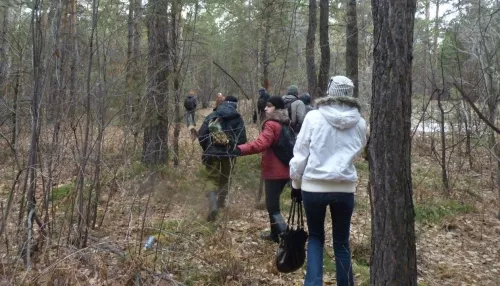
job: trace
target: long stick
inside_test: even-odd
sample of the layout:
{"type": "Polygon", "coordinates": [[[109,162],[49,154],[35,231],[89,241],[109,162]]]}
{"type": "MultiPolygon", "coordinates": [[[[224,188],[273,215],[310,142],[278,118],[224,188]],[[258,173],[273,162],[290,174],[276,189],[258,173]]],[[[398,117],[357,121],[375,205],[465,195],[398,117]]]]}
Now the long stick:
{"type": "Polygon", "coordinates": [[[248,100],[250,100],[250,98],[246,93],[244,90],[236,80],[223,68],[217,63],[216,62],[212,60],[212,63],[215,65],[224,73],[237,85],[248,100]]]}

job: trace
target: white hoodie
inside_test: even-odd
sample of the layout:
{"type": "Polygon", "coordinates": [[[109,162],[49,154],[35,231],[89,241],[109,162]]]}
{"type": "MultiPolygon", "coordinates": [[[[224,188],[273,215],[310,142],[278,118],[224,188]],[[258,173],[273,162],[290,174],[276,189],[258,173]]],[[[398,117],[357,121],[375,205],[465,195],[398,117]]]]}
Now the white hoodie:
{"type": "Polygon", "coordinates": [[[308,113],[303,123],[294,148],[294,156],[290,162],[290,175],[294,188],[300,188],[304,191],[313,192],[332,192],[355,193],[357,174],[353,162],[356,156],[360,154],[366,144],[366,122],[359,114],[359,103],[353,97],[327,97],[315,101],[319,108],[308,113]]]}

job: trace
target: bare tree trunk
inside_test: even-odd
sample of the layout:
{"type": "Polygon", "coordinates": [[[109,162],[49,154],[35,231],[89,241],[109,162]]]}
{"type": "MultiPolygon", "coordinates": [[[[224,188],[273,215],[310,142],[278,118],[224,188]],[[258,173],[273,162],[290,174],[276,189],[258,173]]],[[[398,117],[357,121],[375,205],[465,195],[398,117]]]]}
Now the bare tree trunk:
{"type": "Polygon", "coordinates": [[[21,93],[22,82],[23,66],[23,62],[25,50],[24,47],[19,47],[19,53],[20,53],[18,65],[14,78],[13,93],[13,105],[12,124],[13,128],[12,135],[12,139],[11,143],[15,150],[18,151],[19,123],[19,96],[21,93]]]}
{"type": "Polygon", "coordinates": [[[329,30],[328,20],[329,14],[329,0],[320,0],[320,28],[319,26],[320,43],[321,59],[318,77],[316,97],[321,97],[326,96],[328,85],[329,74],[330,60],[330,51],[328,30],[329,30]]]}
{"type": "Polygon", "coordinates": [[[170,33],[171,37],[170,41],[171,43],[171,56],[170,61],[174,72],[173,76],[174,100],[174,140],[173,144],[174,156],[174,166],[179,166],[179,139],[181,126],[180,105],[181,90],[180,89],[180,66],[179,62],[180,52],[179,42],[180,32],[180,23],[182,6],[178,0],[172,0],[171,5],[172,5],[171,16],[171,29],[170,33]]]}
{"type": "Polygon", "coordinates": [[[372,217],[372,247],[370,279],[370,285],[417,285],[416,247],[414,221],[415,217],[412,194],[411,163],[411,106],[412,84],[412,53],[414,18],[416,7],[416,0],[397,1],[383,0],[372,0],[372,11],[374,27],[374,38],[378,40],[373,50],[374,59],[372,81],[372,107],[370,121],[369,163],[370,167],[370,197],[372,217]],[[387,73],[388,68],[391,72],[387,73]]]}
{"type": "Polygon", "coordinates": [[[132,113],[133,99],[135,93],[134,88],[132,81],[133,74],[132,69],[136,67],[133,63],[134,63],[133,55],[134,45],[134,16],[135,0],[129,0],[129,4],[127,26],[127,54],[125,75],[126,87],[126,95],[125,106],[123,116],[123,121],[126,125],[124,139],[124,147],[126,144],[128,135],[127,133],[131,130],[131,126],[134,122],[132,117],[132,113]]]}
{"type": "Polygon", "coordinates": [[[43,8],[40,1],[36,0],[33,4],[31,21],[33,68],[33,91],[31,101],[31,131],[30,146],[27,165],[29,171],[26,173],[28,180],[27,185],[27,226],[28,224],[26,246],[22,251],[22,255],[25,260],[26,267],[29,271],[31,267],[31,262],[33,223],[36,214],[35,212],[36,202],[35,198],[36,182],[38,163],[38,142],[40,130],[41,114],[41,104],[43,85],[43,76],[44,76],[42,63],[43,47],[43,31],[41,25],[41,17],[43,8]]]}
{"type": "MultiPolygon", "coordinates": [[[[280,92],[283,85],[283,80],[284,80],[287,69],[287,65],[289,57],[290,47],[291,43],[292,35],[295,35],[295,22],[296,20],[295,15],[299,5],[298,1],[294,6],[294,8],[292,12],[292,18],[290,22],[289,34],[288,35],[287,43],[284,61],[283,68],[283,70],[280,81],[279,88],[280,92]]],[[[233,80],[236,84],[237,82],[233,80]]],[[[241,88],[240,89],[244,92],[241,88]]]]}
{"type": "Polygon", "coordinates": [[[353,81],[354,87],[353,93],[353,97],[357,98],[359,94],[358,66],[358,32],[357,21],[356,0],[347,0],[347,13],[346,20],[347,18],[346,33],[346,73],[347,77],[353,81]]]}
{"type": "MultiPolygon", "coordinates": [[[[102,53],[97,52],[97,58],[98,66],[100,71],[99,74],[102,79],[102,85],[100,85],[98,91],[99,97],[98,125],[98,135],[96,145],[97,145],[96,156],[96,163],[94,176],[95,196],[92,208],[92,229],[96,228],[98,212],[98,208],[101,196],[101,173],[102,157],[105,126],[105,118],[107,106],[106,107],[107,89],[107,58],[106,56],[108,48],[99,41],[99,33],[96,32],[96,45],[97,47],[101,46],[102,53]],[[102,55],[102,62],[101,59],[101,53],[102,55]]],[[[108,198],[108,202],[112,195],[110,190],[108,198]]],[[[104,30],[103,38],[106,38],[106,31],[104,30]]]]}
{"type": "Polygon", "coordinates": [[[272,10],[271,8],[273,4],[272,1],[266,1],[266,5],[264,8],[264,20],[263,18],[264,26],[264,36],[262,40],[262,85],[267,91],[269,88],[269,41],[271,26],[271,14],[272,10]]]}
{"type": "Polygon", "coordinates": [[[92,25],[89,43],[89,53],[87,75],[87,84],[86,113],[86,117],[85,136],[83,144],[82,162],[79,171],[79,181],[80,185],[78,186],[79,200],[78,236],[77,240],[77,244],[81,249],[87,246],[88,232],[90,225],[90,216],[93,194],[93,189],[92,187],[88,189],[86,210],[83,210],[83,190],[86,167],[92,151],[89,150],[90,138],[93,136],[89,134],[92,124],[92,99],[91,76],[93,64],[94,48],[94,42],[97,25],[98,7],[97,0],[92,0],[92,25]],[[82,208],[80,213],[80,207],[82,208]]]}
{"type": "Polygon", "coordinates": [[[440,23],[439,16],[440,0],[436,0],[436,8],[435,12],[433,38],[433,50],[434,64],[437,65],[438,47],[439,26],[439,21],[440,23]]]}
{"type": "Polygon", "coordinates": [[[168,24],[166,20],[168,0],[156,0],[150,2],[150,9],[148,17],[148,78],[147,101],[147,111],[149,115],[149,121],[146,125],[144,131],[143,154],[143,162],[148,165],[160,164],[168,162],[168,106],[167,97],[168,93],[169,59],[168,24]]]}
{"type": "Polygon", "coordinates": [[[463,120],[465,125],[466,137],[466,154],[468,158],[469,166],[469,167],[472,171],[474,164],[473,165],[472,151],[472,146],[471,142],[472,132],[472,118],[471,109],[464,100],[460,100],[463,107],[464,113],[464,118],[463,120]]]}
{"type": "Polygon", "coordinates": [[[70,0],[70,20],[71,46],[71,57],[70,70],[69,99],[69,116],[72,120],[75,113],[75,101],[77,97],[77,87],[76,82],[77,78],[77,64],[79,60],[78,40],[77,35],[77,0],[70,0]]]}
{"type": "MultiPolygon", "coordinates": [[[[426,98],[428,86],[427,87],[428,81],[429,61],[428,52],[430,48],[430,30],[428,25],[426,25],[425,30],[425,35],[423,55],[424,68],[423,75],[423,85],[422,108],[421,110],[422,114],[421,118],[422,132],[421,137],[424,142],[426,138],[425,134],[426,134],[425,124],[426,120],[425,116],[428,106],[426,98]]],[[[430,0],[426,0],[425,5],[425,20],[427,24],[430,17],[430,0]]]]}
{"type": "Polygon", "coordinates": [[[441,167],[442,179],[445,195],[448,196],[450,195],[449,180],[447,167],[446,152],[446,138],[445,123],[446,125],[445,118],[445,111],[442,102],[442,96],[443,92],[441,90],[438,94],[438,107],[440,111],[440,130],[441,144],[440,165],[441,167]]]}
{"type": "Polygon", "coordinates": [[[130,79],[132,75],[131,71],[133,52],[134,46],[133,48],[134,40],[134,16],[135,0],[130,0],[129,3],[128,19],[127,24],[128,35],[127,38],[127,57],[126,72],[125,77],[126,75],[126,81],[127,85],[130,85],[130,79]]]}
{"type": "Polygon", "coordinates": [[[142,68],[139,67],[139,63],[141,59],[141,36],[142,14],[142,0],[135,0],[134,17],[134,28],[133,61],[134,70],[132,77],[134,84],[135,91],[132,103],[133,105],[131,110],[132,112],[132,117],[134,121],[133,130],[134,142],[133,146],[133,150],[135,151],[138,138],[139,131],[140,125],[140,114],[138,111],[140,108],[140,103],[142,95],[142,88],[141,88],[143,81],[143,77],[144,77],[142,68]]]}
{"type": "Polygon", "coordinates": [[[4,98],[7,93],[7,87],[6,82],[8,75],[8,56],[7,58],[8,50],[8,42],[7,35],[8,25],[9,9],[10,1],[6,1],[7,3],[0,5],[0,101],[5,99],[4,98]]]}
{"type": "Polygon", "coordinates": [[[309,94],[314,97],[316,96],[316,92],[317,84],[316,76],[315,53],[315,38],[317,22],[317,15],[316,17],[317,9],[317,5],[316,0],[309,0],[309,22],[307,35],[306,46],[306,62],[307,68],[308,88],[309,94]]]}

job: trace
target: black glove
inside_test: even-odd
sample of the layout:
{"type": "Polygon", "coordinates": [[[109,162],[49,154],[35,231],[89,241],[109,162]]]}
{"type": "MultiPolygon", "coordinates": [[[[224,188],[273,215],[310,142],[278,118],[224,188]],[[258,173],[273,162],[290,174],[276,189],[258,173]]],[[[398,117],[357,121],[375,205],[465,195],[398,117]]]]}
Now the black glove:
{"type": "Polygon", "coordinates": [[[228,153],[232,156],[240,156],[242,155],[241,150],[237,147],[236,147],[228,153]]]}
{"type": "Polygon", "coordinates": [[[291,197],[292,201],[301,202],[302,202],[302,196],[301,189],[297,189],[292,187],[291,193],[291,197]]]}

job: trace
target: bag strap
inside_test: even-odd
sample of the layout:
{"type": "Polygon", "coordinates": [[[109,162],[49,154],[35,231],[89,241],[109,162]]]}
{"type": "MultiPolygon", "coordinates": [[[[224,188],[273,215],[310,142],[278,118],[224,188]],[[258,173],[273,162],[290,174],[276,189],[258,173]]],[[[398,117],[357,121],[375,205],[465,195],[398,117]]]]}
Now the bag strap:
{"type": "Polygon", "coordinates": [[[292,200],[292,205],[291,203],[290,211],[287,223],[287,229],[288,229],[292,228],[294,224],[297,224],[297,228],[304,228],[304,215],[303,206],[301,202],[298,202],[294,200],[292,200]]]}
{"type": "Polygon", "coordinates": [[[298,222],[299,228],[304,228],[304,222],[303,211],[303,207],[302,202],[297,202],[298,206],[298,220],[299,220],[298,222]]]}
{"type": "Polygon", "coordinates": [[[294,222],[295,212],[296,206],[296,202],[292,200],[292,204],[291,205],[289,214],[287,224],[287,229],[291,227],[289,226],[293,226],[294,222]]]}

